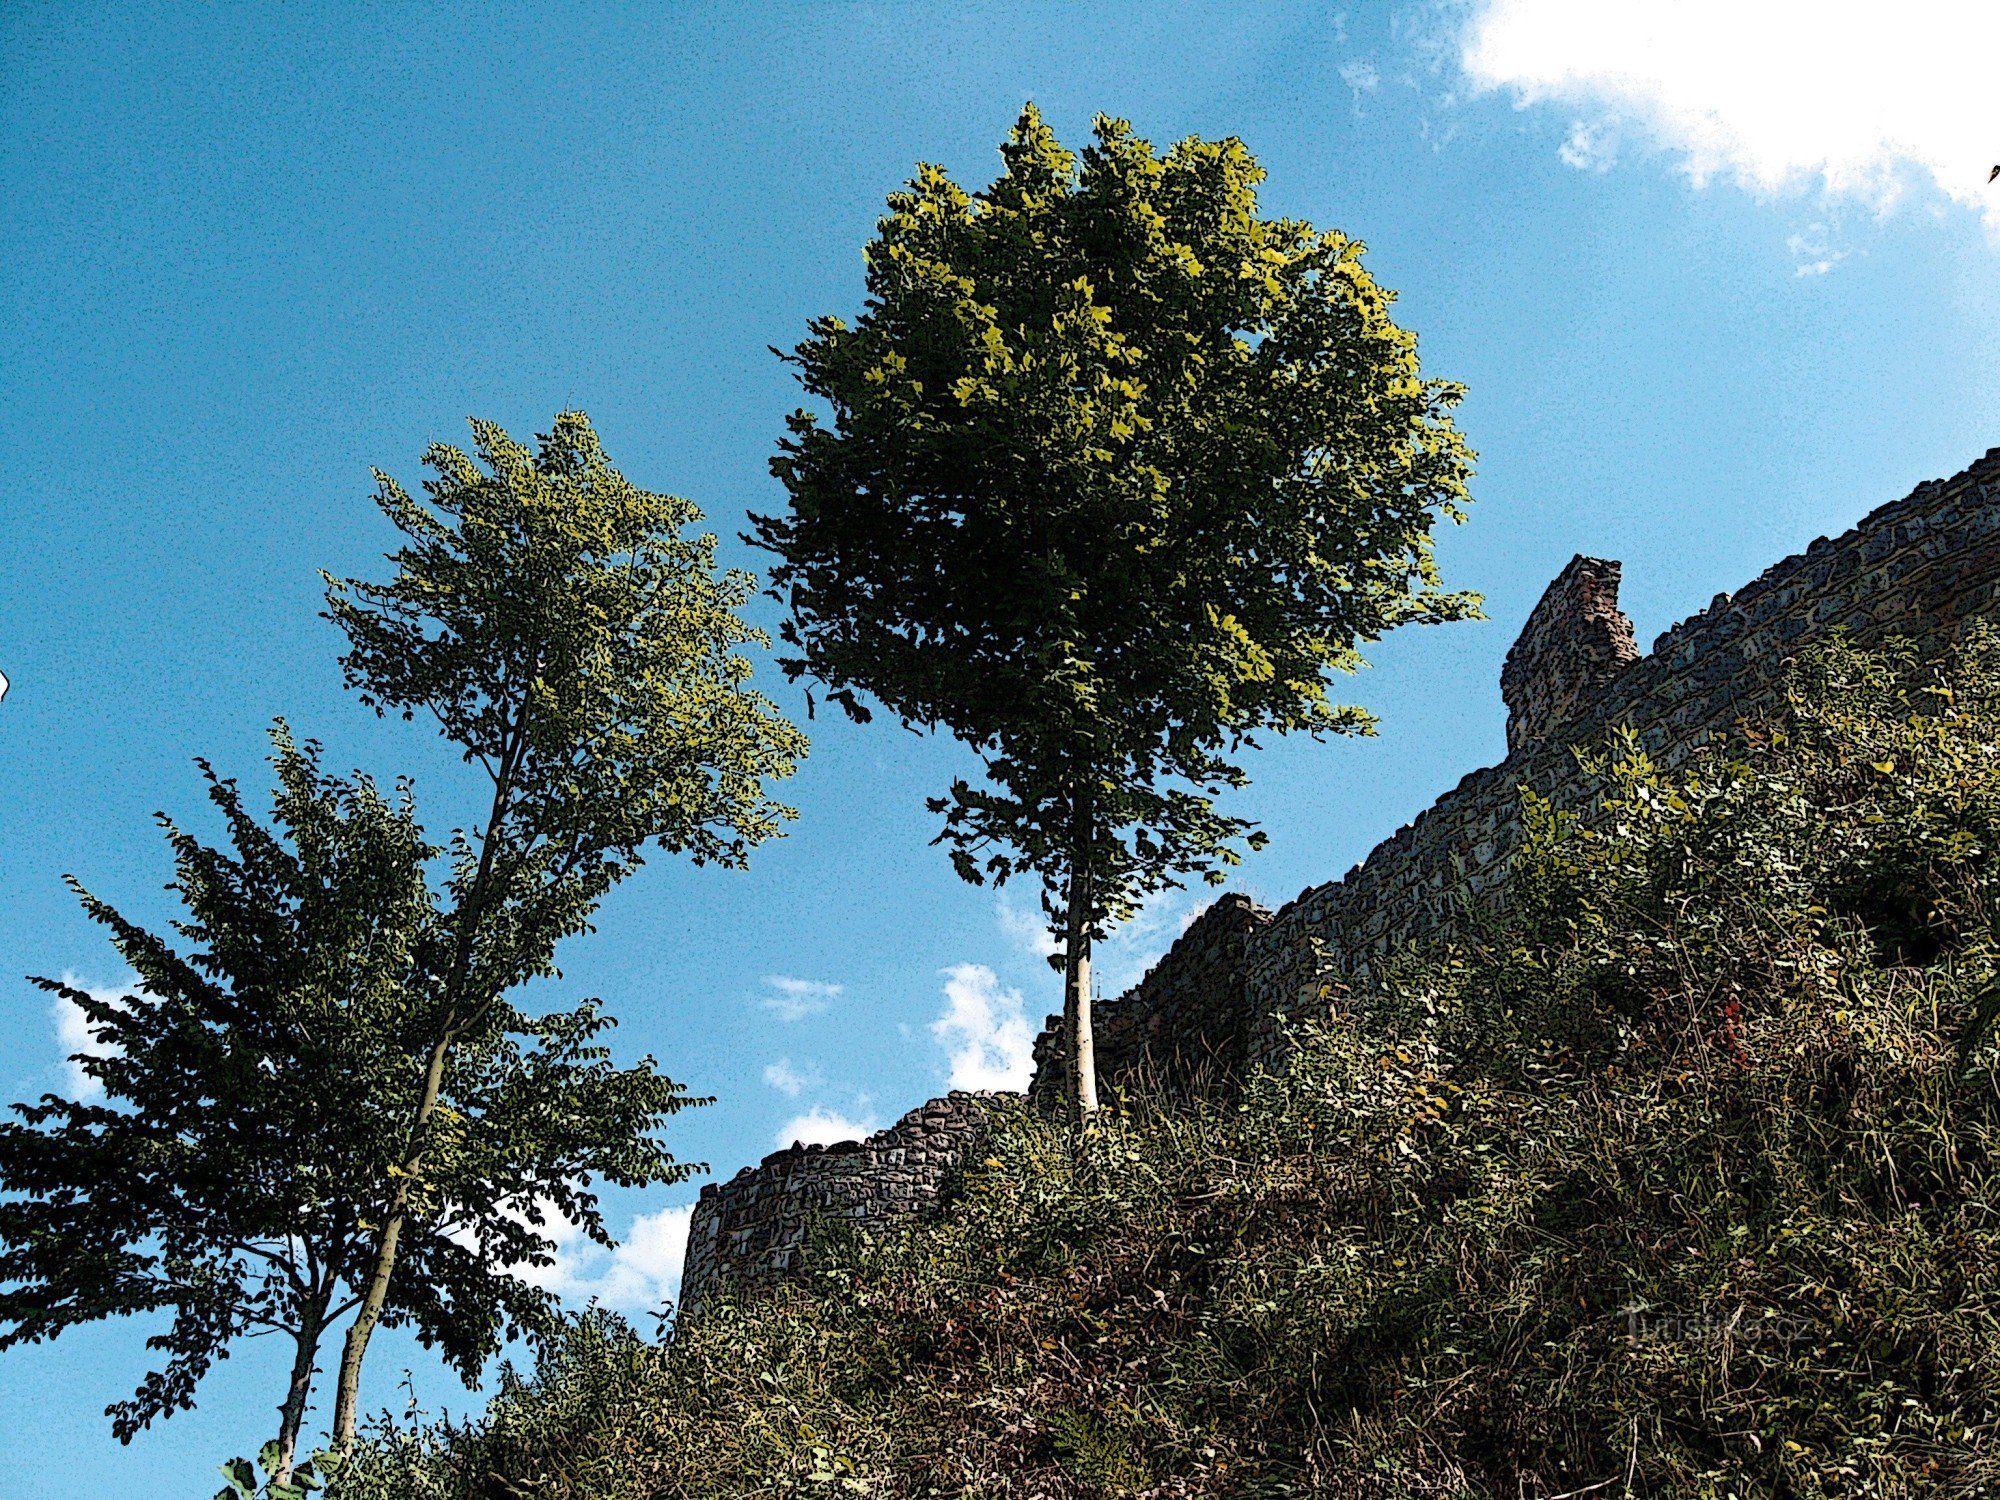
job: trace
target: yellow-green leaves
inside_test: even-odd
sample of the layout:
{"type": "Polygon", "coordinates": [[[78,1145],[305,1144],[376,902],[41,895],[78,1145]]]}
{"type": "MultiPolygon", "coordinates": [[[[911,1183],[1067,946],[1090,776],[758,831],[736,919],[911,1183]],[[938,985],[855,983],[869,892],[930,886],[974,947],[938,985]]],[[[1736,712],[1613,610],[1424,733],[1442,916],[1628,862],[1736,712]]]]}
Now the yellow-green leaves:
{"type": "MultiPolygon", "coordinates": [[[[611,465],[584,414],[568,411],[532,451],[492,424],[473,422],[478,458],[440,444],[425,459],[435,473],[423,506],[381,475],[379,505],[406,538],[390,582],[330,581],[329,612],[351,641],[342,665],[365,701],[388,713],[429,712],[470,759],[507,783],[501,801],[516,850],[576,867],[629,862],[645,844],[733,865],[792,815],[763,786],[790,774],[806,742],[763,696],[743,686],[751,668],[742,648],[769,643],[737,614],[756,586],[749,574],[716,569],[714,536],[687,533],[702,517],[690,500],[639,490],[611,465]]],[[[891,350],[882,362],[885,378],[901,374],[902,360],[891,350]]]]}
{"type": "Polygon", "coordinates": [[[772,580],[793,606],[786,671],[819,678],[856,709],[867,694],[913,725],[946,725],[987,760],[987,786],[959,785],[939,805],[960,871],[983,877],[1091,867],[1110,910],[1228,855],[1248,826],[1215,811],[1214,794],[1243,779],[1229,755],[1256,731],[1365,732],[1368,715],[1326,702],[1326,678],[1359,663],[1358,648],[1399,624],[1466,617],[1476,601],[1440,590],[1431,558],[1432,525],[1462,513],[1471,458],[1449,416],[1457,388],[1420,377],[1413,337],[1388,319],[1389,297],[1363,268],[1359,241],[1258,212],[1259,166],[1239,141],[1186,140],[1161,154],[1122,121],[1100,118],[1084,150],[1067,150],[1030,106],[1001,148],[1002,175],[974,194],[928,164],[889,203],[865,257],[867,305],[851,324],[820,318],[792,357],[804,387],[832,416],[795,412],[772,468],[791,496],[789,514],[754,518],[757,540],[781,558],[772,580]]]}

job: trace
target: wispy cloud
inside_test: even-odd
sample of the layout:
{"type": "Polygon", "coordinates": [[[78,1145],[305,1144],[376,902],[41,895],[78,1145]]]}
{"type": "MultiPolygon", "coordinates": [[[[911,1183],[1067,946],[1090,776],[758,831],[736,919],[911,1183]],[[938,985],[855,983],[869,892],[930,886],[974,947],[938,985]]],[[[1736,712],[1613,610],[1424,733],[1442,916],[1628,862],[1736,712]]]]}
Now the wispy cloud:
{"type": "Polygon", "coordinates": [[[857,1140],[873,1133],[879,1127],[871,1114],[857,1120],[817,1104],[808,1111],[794,1117],[779,1128],[774,1138],[780,1149],[794,1144],[811,1145],[828,1145],[843,1141],[857,1140]]]}
{"type": "Polygon", "coordinates": [[[1834,247],[1827,226],[1816,222],[1803,231],[1788,237],[1787,246],[1798,261],[1794,274],[1799,277],[1821,276],[1827,274],[1841,261],[1847,258],[1848,251],[1834,247]]]}
{"type": "Polygon", "coordinates": [[[1725,176],[1760,196],[1817,186],[1826,197],[1858,200],[1884,213],[1911,187],[1927,180],[1952,201],[1981,213],[2000,245],[2000,196],[1984,181],[2000,141],[2000,92],[1993,80],[2000,54],[2000,6],[1951,0],[1910,0],[1891,14],[1809,0],[1484,0],[1462,33],[1460,61],[1474,87],[1509,90],[1522,108],[1547,104],[1577,111],[1561,157],[1578,168],[1603,171],[1613,160],[1620,131],[1638,132],[1676,156],[1694,184],[1725,176]]]}
{"type": "Polygon", "coordinates": [[[1380,86],[1380,73],[1372,62],[1364,59],[1354,59],[1339,67],[1339,75],[1349,88],[1358,92],[1373,92],[1380,86]]]}
{"type": "MultiPolygon", "coordinates": [[[[1210,899],[1197,899],[1185,890],[1170,890],[1160,893],[1094,947],[1095,984],[1101,995],[1117,995],[1137,982],[1180,933],[1184,932],[1210,903],[1210,899]]],[[[1061,951],[1061,946],[1048,927],[1046,917],[1025,908],[1004,888],[996,899],[996,918],[1003,932],[1023,955],[1045,960],[1061,951]]]]}
{"type": "MultiPolygon", "coordinates": [[[[677,1297],[693,1205],[676,1205],[634,1217],[615,1249],[608,1250],[587,1237],[578,1225],[561,1216],[547,1200],[539,1200],[542,1222],[534,1226],[538,1236],[554,1245],[548,1265],[515,1264],[505,1267],[521,1280],[554,1293],[575,1306],[592,1300],[626,1314],[650,1313],[677,1297]]],[[[479,1247],[469,1229],[452,1230],[448,1238],[476,1253],[479,1247]]],[[[521,1207],[502,1207],[504,1215],[526,1224],[530,1215],[521,1207]]]]}
{"type": "Polygon", "coordinates": [[[1030,955],[1046,959],[1059,952],[1061,946],[1050,929],[1049,920],[1037,903],[1031,908],[1020,902],[1013,887],[1003,887],[996,896],[996,915],[1003,932],[1018,946],[1030,955]]]}
{"type": "Polygon", "coordinates": [[[1381,76],[1374,62],[1364,59],[1353,59],[1341,65],[1338,71],[1340,77],[1349,89],[1352,113],[1357,120],[1364,116],[1363,100],[1366,96],[1374,94],[1380,88],[1381,76]]]}
{"type": "Polygon", "coordinates": [[[1615,121],[1600,118],[1594,121],[1575,121],[1568,137],[1558,150],[1558,156],[1567,165],[1583,171],[1606,172],[1617,164],[1618,140],[1615,121]]]}
{"type": "Polygon", "coordinates": [[[807,1016],[825,1012],[844,991],[844,985],[779,975],[767,976],[766,983],[777,992],[761,999],[761,1005],[787,1023],[795,1022],[807,1016]]]}
{"type": "Polygon", "coordinates": [[[1031,1075],[1034,1032],[1025,1015],[1023,997],[1018,990],[1003,988],[994,972],[980,964],[961,964],[945,970],[945,1011],[929,1028],[949,1055],[951,1089],[1024,1091],[1031,1075]]]}
{"type": "MultiPolygon", "coordinates": [[[[50,1012],[58,1042],[65,1056],[64,1065],[68,1096],[82,1103],[103,1098],[104,1090],[99,1080],[86,1071],[80,1058],[109,1056],[115,1049],[92,1036],[89,1019],[82,1008],[65,996],[55,995],[50,1012]]],[[[104,987],[88,986],[72,972],[65,971],[60,982],[72,989],[82,991],[99,1001],[116,1002],[138,988],[136,978],[123,985],[104,987]]]]}
{"type": "Polygon", "coordinates": [[[805,1087],[817,1081],[817,1070],[810,1068],[802,1072],[792,1064],[788,1057],[782,1057],[764,1067],[762,1077],[766,1085],[795,1099],[805,1087]]]}

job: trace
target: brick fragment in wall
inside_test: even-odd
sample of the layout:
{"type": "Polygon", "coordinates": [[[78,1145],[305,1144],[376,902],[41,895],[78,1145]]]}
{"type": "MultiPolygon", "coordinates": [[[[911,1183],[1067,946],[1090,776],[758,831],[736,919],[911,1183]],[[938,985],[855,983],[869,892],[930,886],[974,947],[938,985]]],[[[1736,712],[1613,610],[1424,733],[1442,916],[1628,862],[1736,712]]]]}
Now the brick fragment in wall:
{"type": "MultiPolygon", "coordinates": [[[[1172,1091],[1208,1079],[1226,1081],[1279,1058],[1287,1021],[1320,1005],[1321,995],[1406,944],[1448,931],[1464,898],[1505,910],[1507,865],[1521,837],[1521,789],[1530,787],[1563,810],[1589,817],[1599,794],[1581,775],[1571,746],[1602,743],[1615,728],[1628,727],[1665,767],[1680,766],[1710,735],[1777,708],[1784,665],[1792,654],[1842,628],[1866,646],[1900,635],[1929,646],[1949,643],[1969,620],[1993,613],[2000,590],[2000,447],[1961,473],[1875,510],[1843,536],[1823,539],[1662,633],[1642,658],[1617,603],[1620,564],[1578,556],[1548,588],[1508,657],[1501,688],[1509,710],[1507,759],[1471,773],[1341,878],[1306,890],[1274,914],[1236,894],[1206,908],[1135,988],[1094,1008],[1100,1078],[1112,1090],[1148,1081],[1172,1091]]],[[[906,1219],[948,1187],[987,1116],[980,1096],[956,1094],[921,1107],[869,1140],[826,1149],[794,1147],[703,1191],[691,1228],[681,1304],[691,1314],[724,1283],[765,1284],[794,1272],[815,1215],[843,1217],[863,1226],[906,1219]]],[[[1067,1071],[1060,1025],[1054,1017],[1035,1044],[1031,1101],[1058,1103],[1067,1071]]]]}

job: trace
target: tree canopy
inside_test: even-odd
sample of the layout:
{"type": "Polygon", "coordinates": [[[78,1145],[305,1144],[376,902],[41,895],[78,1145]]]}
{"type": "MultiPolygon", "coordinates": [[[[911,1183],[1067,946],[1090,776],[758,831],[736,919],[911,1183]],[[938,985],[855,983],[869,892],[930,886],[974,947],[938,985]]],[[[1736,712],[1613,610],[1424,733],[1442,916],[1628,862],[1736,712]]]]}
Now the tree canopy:
{"type": "Polygon", "coordinates": [[[404,537],[388,582],[327,578],[329,614],[351,643],[342,660],[348,684],[382,714],[427,715],[487,778],[492,796],[483,826],[452,836],[442,924],[446,937],[424,1044],[407,1058],[423,1076],[406,1126],[397,1189],[376,1230],[373,1271],[344,1347],[333,1426],[337,1447],[352,1443],[365,1349],[390,1296],[404,1227],[451,1135],[436,1106],[455,1052],[501,1024],[510,987],[552,972],[557,943],[583,929],[606,891],[639,865],[648,846],[734,867],[794,813],[768,795],[765,782],[791,775],[806,738],[748,683],[746,647],[769,642],[736,613],[756,588],[748,573],[716,570],[714,536],[685,533],[702,518],[692,501],[636,488],[610,463],[584,413],[562,412],[534,449],[490,423],[473,421],[477,457],[441,443],[428,451],[427,505],[378,470],[378,507],[404,537]]]}
{"type": "Polygon", "coordinates": [[[1358,240],[1258,211],[1259,165],[1239,141],[1186,139],[1161,155],[1122,121],[1100,118],[1083,152],[1066,150],[1030,105],[1002,147],[1002,176],[975,194],[929,164],[889,204],[866,253],[866,307],[856,322],[820,317],[789,359],[824,412],[796,411],[772,468],[791,498],[788,514],[753,517],[756,540],[781,558],[771,582],[792,604],[785,671],[819,680],[851,715],[867,718],[869,697],[909,725],[946,728],[982,756],[985,784],[959,779],[936,805],[958,873],[973,881],[1032,872],[1052,888],[1085,876],[1083,939],[1149,893],[1197,871],[1214,878],[1260,838],[1245,820],[1217,811],[1215,795],[1246,780],[1238,752],[1263,732],[1365,733],[1371,716],[1330,696],[1330,678],[1360,665],[1360,648],[1396,626],[1471,617],[1477,598],[1443,590],[1432,555],[1434,523],[1462,517],[1471,456],[1450,416],[1460,388],[1421,375],[1414,336],[1390,319],[1391,295],[1367,273],[1358,240]]]}
{"type": "MultiPolygon", "coordinates": [[[[394,1194],[423,1073],[409,1065],[434,1035],[447,932],[426,871],[436,852],[417,823],[409,791],[327,776],[312,744],[297,745],[282,723],[273,733],[277,782],[269,828],[248,810],[236,785],[202,766],[231,847],[211,847],[163,816],[184,915],[170,935],[148,931],[78,885],[87,912],[105,926],[139,984],[114,1001],[53,980],[37,981],[83,1011],[98,1049],[79,1060],[103,1098],[46,1096],[0,1126],[0,1181],[20,1196],[0,1203],[0,1348],[117,1314],[170,1314],[168,1326],[148,1343],[163,1359],[130,1399],[109,1409],[121,1440],[193,1401],[197,1384],[239,1337],[270,1331],[290,1337],[297,1352],[281,1413],[277,1471],[289,1471],[323,1333],[359,1303],[377,1224],[394,1194]]],[[[450,1140],[432,1156],[403,1241],[404,1274],[391,1288],[383,1320],[408,1324],[471,1383],[505,1334],[553,1327],[554,1299],[520,1275],[554,1250],[542,1227],[557,1214],[608,1243],[592,1180],[644,1185],[687,1176],[656,1137],[658,1126],[692,1100],[648,1060],[619,1070],[595,1039],[608,1023],[593,1001],[567,1013],[532,1018],[508,1007],[455,1055],[439,1091],[450,1140]]]]}

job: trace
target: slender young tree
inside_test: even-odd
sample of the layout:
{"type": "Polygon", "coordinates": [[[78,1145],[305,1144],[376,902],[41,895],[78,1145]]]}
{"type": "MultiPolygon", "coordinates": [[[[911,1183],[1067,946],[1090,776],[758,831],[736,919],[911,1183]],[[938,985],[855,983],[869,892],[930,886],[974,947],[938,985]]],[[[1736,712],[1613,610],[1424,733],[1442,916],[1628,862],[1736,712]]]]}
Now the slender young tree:
{"type": "Polygon", "coordinates": [[[1389,318],[1391,296],[1364,270],[1358,241],[1257,211],[1260,168],[1238,140],[1185,140],[1161,156],[1122,122],[1102,118],[1081,157],[1063,148],[1030,105],[1002,148],[1002,176],[975,194],[929,164],[895,195],[866,253],[866,308],[854,324],[821,317],[789,359],[826,415],[795,411],[772,467],[791,497],[788,515],[753,517],[754,539],[780,557],[771,585],[791,603],[786,672],[815,678],[856,719],[867,695],[908,725],[948,729],[984,760],[984,785],[959,780],[934,804],[959,875],[972,881],[1034,875],[1064,950],[1067,1043],[1079,1113],[1096,1109],[1089,970],[1092,941],[1151,893],[1198,872],[1214,880],[1262,835],[1214,807],[1217,794],[1246,781],[1235,754],[1261,732],[1367,733],[1371,716],[1328,698],[1329,675],[1359,666],[1359,648],[1397,625],[1474,617],[1477,597],[1442,591],[1431,552],[1435,521],[1462,518],[1471,457],[1449,415],[1460,388],[1421,376],[1413,336],[1389,318]]]}
{"type": "MultiPolygon", "coordinates": [[[[323,1336],[361,1302],[372,1236],[397,1188],[418,1076],[400,1060],[420,1054],[436,1024],[436,979],[450,936],[426,876],[437,850],[423,838],[406,786],[387,796],[368,780],[335,780],[280,724],[274,734],[277,785],[270,828],[248,812],[236,786],[202,767],[231,846],[211,848],[163,816],[184,915],[169,936],[145,930],[78,885],[77,893],[139,979],[134,991],[113,1001],[49,980],[36,981],[83,1011],[98,1048],[75,1059],[97,1089],[22,1106],[0,1135],[0,1232],[0,1347],[54,1337],[79,1324],[128,1313],[170,1316],[148,1345],[165,1357],[130,1399],[108,1408],[120,1441],[193,1401],[198,1382],[241,1336],[285,1336],[294,1352],[267,1467],[278,1485],[290,1480],[323,1336]]],[[[636,1185],[686,1177],[653,1132],[691,1099],[651,1064],[616,1070],[594,1038],[608,1023],[593,1003],[538,1019],[505,1008],[456,1057],[438,1106],[453,1122],[450,1149],[433,1155],[405,1237],[405,1274],[385,1307],[472,1382],[505,1333],[550,1329],[555,1305],[515,1270],[550,1260],[541,1224],[558,1214],[609,1244],[590,1180],[636,1185]]]]}
{"type": "Polygon", "coordinates": [[[403,1124],[394,1191],[370,1229],[369,1268],[342,1350],[333,1426],[336,1452],[352,1447],[365,1351],[392,1302],[407,1231],[457,1140],[456,1118],[440,1108],[457,1060],[505,1017],[508,990],[550,968],[559,940],[583,929],[600,898],[653,848],[736,867],[793,812],[767,795],[765,782],[791,774],[806,739],[746,682],[752,669],[741,648],[769,642],[737,614],[756,586],[748,573],[716,570],[714,536],[683,534],[702,517],[691,501],[636,489],[608,462],[585,415],[565,411],[533,450],[490,423],[473,422],[477,458],[444,444],[428,452],[427,504],[378,471],[378,505],[404,538],[388,582],[328,579],[329,616],[347,633],[346,679],[378,713],[433,716],[445,736],[485,773],[490,795],[484,823],[453,838],[428,1027],[399,1060],[419,1081],[403,1124]]]}

